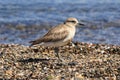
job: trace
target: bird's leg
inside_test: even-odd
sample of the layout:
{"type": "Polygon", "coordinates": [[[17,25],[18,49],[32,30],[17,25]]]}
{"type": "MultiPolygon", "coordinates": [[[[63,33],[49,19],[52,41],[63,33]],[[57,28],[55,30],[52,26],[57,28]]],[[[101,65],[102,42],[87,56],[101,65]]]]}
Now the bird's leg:
{"type": "Polygon", "coordinates": [[[59,53],[59,49],[60,48],[56,47],[53,49],[55,50],[55,54],[58,58],[61,62],[62,61],[61,57],[59,53]]]}
{"type": "MultiPolygon", "coordinates": [[[[70,44],[71,44],[74,49],[75,47],[75,45],[71,40],[70,44]]],[[[75,59],[76,57],[74,53],[73,52],[72,54],[75,59]]]]}

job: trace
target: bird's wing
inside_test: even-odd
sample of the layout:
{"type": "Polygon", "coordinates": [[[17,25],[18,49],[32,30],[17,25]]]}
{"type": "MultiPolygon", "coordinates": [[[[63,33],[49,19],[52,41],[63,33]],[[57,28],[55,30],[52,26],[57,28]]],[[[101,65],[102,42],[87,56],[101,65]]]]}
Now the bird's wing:
{"type": "Polygon", "coordinates": [[[63,24],[59,24],[61,25],[58,25],[50,30],[48,30],[50,31],[41,38],[42,42],[54,42],[59,41],[65,39],[68,35],[69,33],[65,26],[63,24]]]}
{"type": "Polygon", "coordinates": [[[64,29],[64,27],[60,27],[65,25],[60,25],[56,27],[55,27],[50,30],[48,30],[50,31],[41,38],[30,42],[32,46],[33,45],[38,44],[42,42],[56,42],[62,40],[63,40],[67,37],[69,33],[68,30],[64,29]]]}

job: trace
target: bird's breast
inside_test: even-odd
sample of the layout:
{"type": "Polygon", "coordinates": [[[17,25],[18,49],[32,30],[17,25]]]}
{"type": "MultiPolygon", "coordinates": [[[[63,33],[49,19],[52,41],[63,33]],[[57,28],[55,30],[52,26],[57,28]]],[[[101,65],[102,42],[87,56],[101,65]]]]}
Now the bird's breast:
{"type": "Polygon", "coordinates": [[[68,36],[63,40],[66,41],[71,40],[74,36],[76,31],[75,27],[71,27],[69,28],[68,29],[69,33],[68,36]]]}

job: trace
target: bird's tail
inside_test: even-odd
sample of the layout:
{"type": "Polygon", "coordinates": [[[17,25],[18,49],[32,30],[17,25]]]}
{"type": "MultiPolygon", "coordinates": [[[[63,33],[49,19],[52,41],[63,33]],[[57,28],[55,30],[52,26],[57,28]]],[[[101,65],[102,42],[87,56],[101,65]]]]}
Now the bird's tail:
{"type": "Polygon", "coordinates": [[[31,41],[28,43],[32,43],[30,45],[30,47],[34,45],[39,44],[39,43],[36,39],[35,41],[31,41]]]}

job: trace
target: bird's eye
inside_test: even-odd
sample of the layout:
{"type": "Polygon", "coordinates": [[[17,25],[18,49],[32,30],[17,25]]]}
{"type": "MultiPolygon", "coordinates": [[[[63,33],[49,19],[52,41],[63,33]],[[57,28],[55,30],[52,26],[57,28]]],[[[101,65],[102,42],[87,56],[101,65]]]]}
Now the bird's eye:
{"type": "Polygon", "coordinates": [[[69,22],[76,23],[76,21],[66,21],[69,22]]]}

